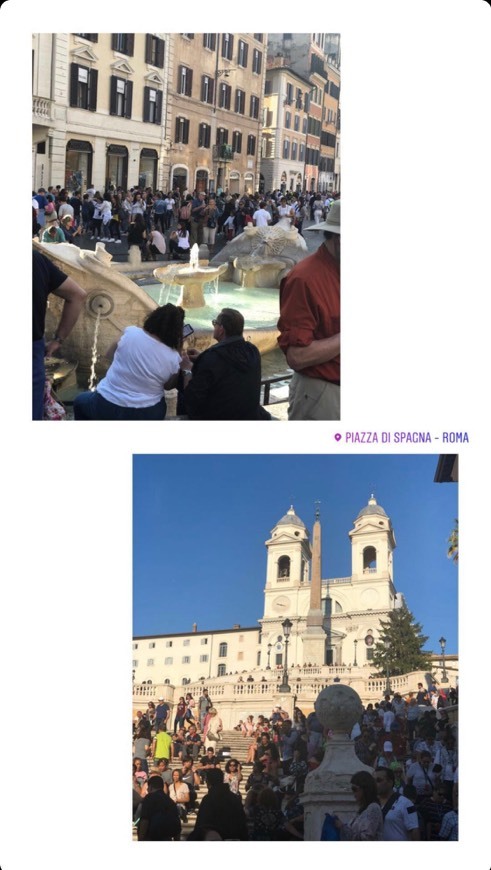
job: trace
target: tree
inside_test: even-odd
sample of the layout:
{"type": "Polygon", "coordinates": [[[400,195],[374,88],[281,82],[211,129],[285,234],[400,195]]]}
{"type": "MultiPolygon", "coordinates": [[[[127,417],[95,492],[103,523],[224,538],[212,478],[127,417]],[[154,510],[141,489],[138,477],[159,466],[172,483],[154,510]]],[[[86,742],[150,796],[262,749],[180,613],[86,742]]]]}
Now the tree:
{"type": "Polygon", "coordinates": [[[455,521],[455,527],[452,531],[448,539],[448,543],[449,545],[447,553],[448,558],[453,560],[454,563],[458,564],[459,537],[458,524],[458,518],[455,521]]]}
{"type": "Polygon", "coordinates": [[[388,667],[390,676],[395,676],[418,670],[431,670],[431,652],[422,649],[429,637],[422,634],[422,626],[417,622],[405,603],[401,607],[395,609],[390,612],[387,620],[380,620],[380,639],[374,646],[373,664],[380,673],[386,675],[388,667]],[[385,646],[386,640],[390,646],[385,646]]]}

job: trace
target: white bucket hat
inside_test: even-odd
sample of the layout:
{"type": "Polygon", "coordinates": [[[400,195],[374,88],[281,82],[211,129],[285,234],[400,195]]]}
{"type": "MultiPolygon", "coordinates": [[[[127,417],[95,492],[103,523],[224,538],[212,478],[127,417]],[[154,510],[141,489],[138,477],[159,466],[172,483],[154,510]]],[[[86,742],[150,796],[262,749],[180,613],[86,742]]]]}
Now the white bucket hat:
{"type": "Polygon", "coordinates": [[[332,203],[328,214],[325,220],[306,228],[306,231],[312,231],[317,230],[328,231],[340,234],[341,230],[340,221],[340,200],[337,200],[332,203]]]}

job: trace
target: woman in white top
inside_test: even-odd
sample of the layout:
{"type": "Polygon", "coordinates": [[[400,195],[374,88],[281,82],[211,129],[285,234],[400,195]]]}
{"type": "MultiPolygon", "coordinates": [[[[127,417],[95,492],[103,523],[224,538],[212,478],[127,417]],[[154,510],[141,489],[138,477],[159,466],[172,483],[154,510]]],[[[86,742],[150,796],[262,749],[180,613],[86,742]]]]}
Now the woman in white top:
{"type": "Polygon", "coordinates": [[[313,210],[314,220],[316,224],[321,222],[323,215],[323,203],[319,195],[315,199],[313,206],[313,210]]]}
{"type": "Polygon", "coordinates": [[[172,772],[172,783],[169,787],[169,797],[176,803],[180,818],[184,821],[188,820],[187,819],[186,807],[190,800],[190,793],[188,785],[182,781],[182,771],[178,769],[174,769],[172,772]]]}
{"type": "Polygon", "coordinates": [[[292,205],[287,205],[286,198],[282,197],[280,201],[280,205],[278,207],[278,212],[279,218],[278,225],[286,228],[287,229],[291,229],[292,224],[294,217],[294,209],[292,205]]]}
{"type": "Polygon", "coordinates": [[[165,391],[177,385],[177,376],[180,368],[190,369],[190,362],[186,354],[182,354],[184,310],[169,303],[151,312],[144,321],[143,328],[132,326],[126,328],[120,340],[111,347],[105,355],[109,358],[114,357],[105,377],[99,383],[96,390],[82,393],[74,401],[75,420],[164,420],[166,413],[165,391]]]}

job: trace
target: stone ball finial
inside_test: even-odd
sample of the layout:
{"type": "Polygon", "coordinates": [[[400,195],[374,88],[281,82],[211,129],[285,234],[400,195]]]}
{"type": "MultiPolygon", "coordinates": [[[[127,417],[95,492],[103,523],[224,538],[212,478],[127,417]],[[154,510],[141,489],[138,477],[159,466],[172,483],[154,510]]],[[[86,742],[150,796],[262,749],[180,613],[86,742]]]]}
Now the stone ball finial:
{"type": "Polygon", "coordinates": [[[337,732],[341,731],[349,734],[355,723],[359,720],[363,708],[359,695],[351,687],[341,684],[334,684],[322,690],[315,701],[315,711],[319,720],[325,728],[337,732]]]}

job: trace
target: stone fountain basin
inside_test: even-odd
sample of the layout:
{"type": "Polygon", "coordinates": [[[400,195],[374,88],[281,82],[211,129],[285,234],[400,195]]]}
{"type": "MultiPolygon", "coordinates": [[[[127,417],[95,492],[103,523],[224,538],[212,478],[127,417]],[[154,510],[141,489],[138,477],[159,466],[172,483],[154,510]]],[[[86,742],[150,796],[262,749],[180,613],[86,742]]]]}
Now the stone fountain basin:
{"type": "Polygon", "coordinates": [[[244,255],[231,258],[232,272],[232,280],[236,283],[243,287],[274,288],[278,288],[282,279],[290,270],[294,264],[293,260],[263,257],[258,258],[253,255],[244,255]]]}
{"type": "Polygon", "coordinates": [[[164,284],[172,284],[181,286],[182,288],[177,304],[189,309],[196,308],[201,308],[205,305],[204,290],[204,284],[218,278],[227,271],[227,264],[213,267],[200,263],[197,268],[186,265],[172,264],[154,269],[152,274],[164,284]]]}

